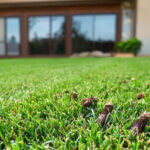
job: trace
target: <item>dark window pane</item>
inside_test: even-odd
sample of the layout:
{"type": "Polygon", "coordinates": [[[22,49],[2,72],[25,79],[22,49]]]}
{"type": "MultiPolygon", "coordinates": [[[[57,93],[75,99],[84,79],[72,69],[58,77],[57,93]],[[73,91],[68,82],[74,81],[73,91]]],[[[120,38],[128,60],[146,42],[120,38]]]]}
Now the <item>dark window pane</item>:
{"type": "Polygon", "coordinates": [[[109,52],[113,50],[114,44],[116,40],[116,15],[114,14],[103,14],[105,15],[100,14],[96,15],[95,14],[91,15],[77,15],[73,16],[73,31],[72,35],[73,43],[73,51],[76,52],[91,51],[95,50],[99,50],[105,52],[109,52]]]}
{"type": "Polygon", "coordinates": [[[96,15],[94,16],[95,24],[94,22],[95,26],[94,41],[95,41],[94,45],[94,49],[97,50],[103,51],[104,52],[108,52],[113,50],[114,44],[116,40],[116,15],[107,14],[105,15],[96,15]]]}
{"type": "Polygon", "coordinates": [[[87,51],[91,51],[93,46],[93,16],[91,15],[75,15],[77,16],[73,16],[72,24],[72,28],[73,34],[72,33],[73,45],[73,52],[80,52],[87,51]]]}
{"type": "Polygon", "coordinates": [[[6,37],[7,42],[6,40],[7,44],[7,54],[10,55],[19,55],[20,53],[20,19],[18,18],[7,18],[6,21],[6,35],[7,39],[6,37]]]}
{"type": "Polygon", "coordinates": [[[49,44],[50,28],[50,17],[30,17],[29,20],[29,42],[30,54],[49,54],[49,44]]]}
{"type": "Polygon", "coordinates": [[[52,50],[54,54],[64,54],[65,52],[65,17],[61,16],[53,16],[52,19],[52,33],[51,37],[52,41],[52,50]]]}

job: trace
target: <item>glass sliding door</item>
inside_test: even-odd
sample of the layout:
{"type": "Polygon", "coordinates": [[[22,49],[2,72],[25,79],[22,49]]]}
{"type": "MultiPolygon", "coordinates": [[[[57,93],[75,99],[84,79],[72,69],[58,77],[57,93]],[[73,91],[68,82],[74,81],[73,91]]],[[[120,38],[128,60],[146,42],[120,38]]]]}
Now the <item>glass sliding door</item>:
{"type": "Polygon", "coordinates": [[[7,18],[6,21],[6,37],[7,51],[7,55],[19,55],[20,53],[20,22],[19,18],[15,18],[11,17],[13,18],[7,18]]]}
{"type": "Polygon", "coordinates": [[[77,52],[90,51],[97,50],[105,52],[109,52],[113,50],[115,42],[116,42],[116,26],[117,19],[116,14],[92,14],[90,15],[74,15],[72,18],[72,32],[73,48],[73,52],[77,52]]]}
{"type": "Polygon", "coordinates": [[[32,55],[38,54],[36,55],[43,54],[64,54],[65,52],[65,17],[63,16],[43,16],[37,17],[39,16],[32,16],[34,17],[29,17],[29,44],[30,54],[34,54],[32,55]]]}
{"type": "Polygon", "coordinates": [[[90,51],[92,50],[93,42],[93,16],[91,15],[75,15],[74,17],[73,15],[72,22],[72,31],[73,47],[73,51],[76,52],[90,51]]]}
{"type": "Polygon", "coordinates": [[[116,15],[112,14],[106,14],[102,15],[96,15],[94,16],[95,24],[94,29],[95,27],[94,40],[94,49],[96,50],[100,50],[104,52],[108,52],[112,51],[116,40],[116,15]]]}
{"type": "Polygon", "coordinates": [[[0,56],[16,56],[20,55],[20,42],[21,44],[20,35],[20,19],[17,17],[3,17],[5,18],[0,18],[0,56]]]}
{"type": "Polygon", "coordinates": [[[29,44],[30,54],[48,54],[49,52],[49,42],[50,32],[49,25],[50,27],[49,21],[49,17],[30,17],[29,20],[29,44]]]}
{"type": "Polygon", "coordinates": [[[51,35],[52,43],[52,52],[55,54],[65,54],[65,18],[62,16],[52,16],[51,33],[52,31],[51,35]]]}
{"type": "Polygon", "coordinates": [[[0,18],[0,56],[4,56],[5,54],[5,22],[4,18],[0,18]]]}

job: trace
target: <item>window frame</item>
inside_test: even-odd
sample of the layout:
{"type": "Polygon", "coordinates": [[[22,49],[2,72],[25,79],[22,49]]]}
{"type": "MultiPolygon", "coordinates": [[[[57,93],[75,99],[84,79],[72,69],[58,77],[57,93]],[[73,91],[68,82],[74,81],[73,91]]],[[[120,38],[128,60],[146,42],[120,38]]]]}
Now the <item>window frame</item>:
{"type": "MultiPolygon", "coordinates": [[[[0,20],[1,18],[4,19],[4,39],[5,53],[3,56],[0,56],[1,57],[12,57],[21,56],[22,49],[21,51],[22,40],[21,35],[22,35],[21,32],[22,23],[21,22],[21,16],[0,16],[0,20]],[[7,42],[7,33],[6,24],[6,20],[9,18],[17,18],[19,21],[19,27],[20,25],[19,32],[20,39],[19,50],[19,55],[8,55],[7,42]]],[[[1,40],[0,42],[1,44],[1,40]]]]}
{"type": "MultiPolygon", "coordinates": [[[[101,12],[103,13],[99,12],[101,13],[79,13],[71,14],[71,25],[73,22],[73,17],[76,16],[84,16],[93,15],[91,16],[98,15],[115,15],[116,19],[115,24],[115,41],[114,41],[116,44],[118,36],[118,32],[117,29],[118,31],[118,26],[119,14],[116,12],[101,12]]],[[[93,26],[92,31],[92,37],[95,33],[94,27],[93,26]]],[[[74,50],[73,47],[73,39],[72,41],[72,54],[74,50]]],[[[93,43],[92,50],[94,50],[94,41],[93,43]]],[[[71,29],[73,31],[72,28],[73,30],[73,26],[72,24],[71,29]]],[[[72,32],[71,36],[73,33],[74,32],[72,32]]]]}
{"type": "MultiPolygon", "coordinates": [[[[66,16],[67,15],[63,13],[61,14],[43,14],[39,15],[41,14],[29,15],[27,17],[27,35],[28,33],[27,38],[28,42],[27,40],[28,46],[27,44],[28,48],[28,51],[29,55],[33,56],[36,55],[42,55],[42,56],[46,55],[54,55],[55,56],[60,54],[56,54],[52,53],[52,54],[51,53],[47,54],[30,54],[30,45],[29,41],[30,43],[29,37],[30,39],[29,26],[29,18],[32,17],[49,17],[49,23],[52,24],[51,18],[54,17],[60,16],[61,18],[61,16],[64,17],[65,27],[65,40],[63,41],[66,41],[66,26],[67,22],[65,21],[67,21],[66,16]]],[[[52,42],[51,38],[52,30],[52,26],[50,26],[49,30],[50,34],[49,41],[49,52],[52,52],[53,51],[52,46],[53,48],[53,42],[50,46],[51,40],[52,42]]],[[[65,53],[61,55],[65,55],[66,51],[66,43],[64,43],[64,47],[65,53]]]]}

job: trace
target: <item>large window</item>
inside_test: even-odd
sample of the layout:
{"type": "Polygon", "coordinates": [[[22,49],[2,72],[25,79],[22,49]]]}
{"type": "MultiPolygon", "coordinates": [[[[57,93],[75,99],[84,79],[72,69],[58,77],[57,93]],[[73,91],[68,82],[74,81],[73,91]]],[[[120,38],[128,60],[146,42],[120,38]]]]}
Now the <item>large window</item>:
{"type": "Polygon", "coordinates": [[[49,52],[49,42],[50,32],[49,25],[50,27],[49,21],[49,17],[30,17],[29,20],[29,37],[30,54],[48,54],[49,52]]]}
{"type": "Polygon", "coordinates": [[[5,18],[0,18],[0,56],[7,56],[5,55],[12,56],[18,56],[20,53],[20,19],[17,17],[9,17],[5,18]]]}
{"type": "Polygon", "coordinates": [[[72,35],[73,41],[73,52],[79,52],[88,51],[99,50],[104,52],[108,52],[112,51],[116,40],[116,15],[114,14],[94,14],[92,15],[74,15],[72,19],[72,27],[73,31],[72,35]]]}
{"type": "Polygon", "coordinates": [[[20,20],[17,18],[7,18],[6,21],[6,34],[7,50],[7,54],[10,55],[19,55],[20,47],[20,20]]]}
{"type": "Polygon", "coordinates": [[[73,33],[73,51],[78,52],[84,51],[88,51],[92,50],[93,42],[94,38],[93,40],[93,16],[91,15],[84,15],[79,16],[75,16],[74,15],[72,24],[73,28],[73,31],[72,29],[73,33]]]}
{"type": "Polygon", "coordinates": [[[134,29],[134,10],[133,10],[129,8],[127,9],[123,9],[122,12],[122,40],[125,41],[133,37],[134,37],[134,31],[133,33],[134,29]]]}
{"type": "Polygon", "coordinates": [[[65,52],[65,17],[63,16],[43,16],[39,17],[35,16],[37,17],[29,17],[29,44],[30,54],[64,54],[65,52]]]}

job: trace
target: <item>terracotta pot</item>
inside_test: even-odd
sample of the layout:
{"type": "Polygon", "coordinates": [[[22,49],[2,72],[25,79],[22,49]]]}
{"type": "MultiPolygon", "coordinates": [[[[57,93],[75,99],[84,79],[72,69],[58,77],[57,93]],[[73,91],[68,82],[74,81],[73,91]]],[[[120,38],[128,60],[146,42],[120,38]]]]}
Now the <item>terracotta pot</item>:
{"type": "Polygon", "coordinates": [[[132,53],[113,53],[112,56],[115,57],[127,57],[132,58],[130,57],[134,57],[136,56],[132,53]]]}

